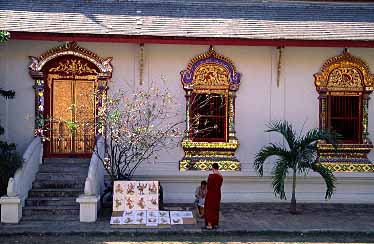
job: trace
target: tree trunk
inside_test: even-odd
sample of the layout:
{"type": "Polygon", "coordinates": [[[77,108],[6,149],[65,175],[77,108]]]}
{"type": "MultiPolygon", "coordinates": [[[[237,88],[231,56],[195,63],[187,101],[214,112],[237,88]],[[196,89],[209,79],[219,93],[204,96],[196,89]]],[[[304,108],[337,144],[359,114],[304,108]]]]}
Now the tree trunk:
{"type": "Polygon", "coordinates": [[[293,170],[293,174],[292,191],[292,195],[290,209],[290,213],[295,214],[297,213],[296,208],[296,199],[295,195],[296,185],[296,175],[297,171],[295,167],[293,170]]]}

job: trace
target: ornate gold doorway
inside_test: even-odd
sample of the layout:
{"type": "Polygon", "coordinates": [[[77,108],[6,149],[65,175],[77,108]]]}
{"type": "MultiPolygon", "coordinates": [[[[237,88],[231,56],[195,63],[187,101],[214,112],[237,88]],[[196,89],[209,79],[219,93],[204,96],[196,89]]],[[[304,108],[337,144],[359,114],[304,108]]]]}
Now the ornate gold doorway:
{"type": "Polygon", "coordinates": [[[35,135],[42,137],[44,144],[44,157],[61,157],[90,156],[94,148],[96,136],[98,132],[95,123],[96,116],[107,89],[107,84],[112,74],[111,58],[101,58],[94,53],[88,50],[78,46],[76,42],[68,42],[63,45],[50,50],[38,57],[30,57],[32,61],[29,67],[31,75],[35,81],[36,106],[35,117],[35,135]]]}
{"type": "Polygon", "coordinates": [[[95,140],[95,122],[96,100],[97,79],[95,75],[77,76],[66,76],[55,74],[48,74],[48,87],[50,91],[48,104],[50,104],[48,113],[49,115],[49,123],[46,124],[49,141],[46,145],[45,149],[47,154],[91,154],[93,149],[95,140]]]}

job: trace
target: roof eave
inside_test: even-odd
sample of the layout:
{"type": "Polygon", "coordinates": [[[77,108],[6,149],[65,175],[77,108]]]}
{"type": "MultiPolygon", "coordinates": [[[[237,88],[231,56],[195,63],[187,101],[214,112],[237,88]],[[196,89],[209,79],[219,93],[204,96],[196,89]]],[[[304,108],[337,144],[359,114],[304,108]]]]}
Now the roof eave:
{"type": "Polygon", "coordinates": [[[123,35],[115,34],[92,34],[70,33],[28,32],[11,31],[11,39],[18,40],[35,40],[58,41],[68,41],[91,42],[102,42],[125,43],[138,43],[161,44],[177,44],[200,45],[226,45],[249,46],[284,46],[307,47],[355,47],[374,48],[374,40],[323,40],[295,39],[253,39],[239,38],[217,37],[192,37],[170,36],[123,35]]]}

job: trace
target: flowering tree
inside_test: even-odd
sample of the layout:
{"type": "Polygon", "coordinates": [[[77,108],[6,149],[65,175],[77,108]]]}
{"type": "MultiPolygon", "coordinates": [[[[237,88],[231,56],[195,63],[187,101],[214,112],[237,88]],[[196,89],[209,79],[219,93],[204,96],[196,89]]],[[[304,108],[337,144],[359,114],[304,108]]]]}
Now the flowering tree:
{"type": "Polygon", "coordinates": [[[98,130],[104,135],[106,142],[105,157],[103,158],[96,152],[102,162],[112,181],[122,179],[130,179],[142,162],[157,158],[158,151],[168,149],[178,146],[176,145],[183,133],[179,126],[184,122],[178,120],[177,106],[171,93],[167,90],[152,87],[148,90],[139,90],[134,93],[122,90],[114,94],[107,97],[98,111],[98,130]]]}
{"type": "MultiPolygon", "coordinates": [[[[195,135],[201,138],[209,135],[209,133],[218,128],[216,121],[212,120],[205,114],[209,112],[209,100],[222,98],[218,95],[214,94],[209,94],[202,98],[191,101],[194,112],[194,116],[190,120],[189,127],[186,132],[182,128],[185,120],[180,118],[179,109],[182,107],[176,103],[174,97],[168,89],[161,89],[153,86],[148,89],[140,89],[134,92],[127,90],[122,90],[106,96],[101,102],[98,111],[96,119],[87,120],[87,116],[80,113],[83,111],[88,111],[87,104],[80,104],[78,108],[76,104],[72,104],[67,110],[75,110],[78,121],[68,120],[64,120],[60,118],[46,117],[43,122],[42,134],[43,136],[43,141],[51,141],[52,123],[60,124],[67,128],[67,133],[73,134],[85,127],[92,129],[105,137],[105,156],[100,155],[96,147],[95,153],[103,164],[112,181],[117,180],[130,179],[134,174],[137,168],[144,162],[157,159],[158,153],[162,150],[171,149],[177,146],[179,141],[184,134],[195,135]]],[[[92,94],[91,98],[93,104],[101,94],[92,94]]],[[[224,101],[221,106],[218,102],[219,107],[224,106],[224,101]]]]}

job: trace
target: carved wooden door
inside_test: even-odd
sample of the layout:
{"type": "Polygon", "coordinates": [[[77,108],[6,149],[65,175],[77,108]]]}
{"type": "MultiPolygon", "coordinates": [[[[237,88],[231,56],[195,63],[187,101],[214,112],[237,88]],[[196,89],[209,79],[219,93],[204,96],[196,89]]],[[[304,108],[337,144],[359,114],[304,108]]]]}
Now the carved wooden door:
{"type": "Polygon", "coordinates": [[[46,101],[45,112],[47,119],[46,128],[47,126],[47,136],[48,140],[45,144],[44,149],[45,151],[44,156],[64,156],[68,157],[75,156],[88,156],[92,154],[94,146],[96,132],[95,127],[96,102],[97,74],[71,73],[59,73],[48,73],[47,78],[46,101]]]}

